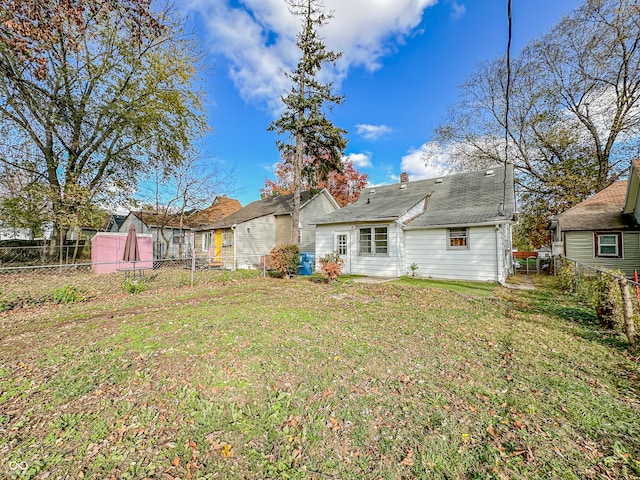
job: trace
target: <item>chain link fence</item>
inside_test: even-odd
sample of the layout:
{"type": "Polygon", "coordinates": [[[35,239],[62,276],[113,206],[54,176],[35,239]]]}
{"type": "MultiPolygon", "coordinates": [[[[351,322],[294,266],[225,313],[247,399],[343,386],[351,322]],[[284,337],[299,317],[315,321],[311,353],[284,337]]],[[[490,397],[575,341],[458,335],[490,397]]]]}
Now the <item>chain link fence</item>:
{"type": "Polygon", "coordinates": [[[565,257],[559,257],[554,260],[557,266],[556,273],[559,278],[560,286],[566,291],[573,294],[583,303],[595,309],[600,323],[604,328],[623,332],[632,345],[637,339],[637,328],[640,316],[640,284],[635,280],[630,280],[620,271],[612,271],[587,265],[565,257]]]}
{"type": "Polygon", "coordinates": [[[62,246],[52,246],[46,243],[39,245],[0,246],[0,268],[5,267],[46,265],[59,264],[71,264],[87,262],[91,261],[91,243],[82,241],[77,244],[66,244],[62,246]]]}
{"type": "Polygon", "coordinates": [[[59,263],[54,265],[4,266],[0,267],[0,312],[31,306],[89,300],[117,294],[199,285],[250,277],[264,276],[268,274],[268,257],[262,256],[228,257],[193,256],[189,258],[162,260],[148,260],[136,262],[94,263],[88,261],[73,264],[59,263]]]}

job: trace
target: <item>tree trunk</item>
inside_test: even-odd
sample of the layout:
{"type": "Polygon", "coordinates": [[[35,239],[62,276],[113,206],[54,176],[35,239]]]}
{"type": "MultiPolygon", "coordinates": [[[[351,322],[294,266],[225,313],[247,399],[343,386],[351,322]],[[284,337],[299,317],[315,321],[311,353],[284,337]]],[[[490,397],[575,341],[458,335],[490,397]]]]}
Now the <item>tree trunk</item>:
{"type": "Polygon", "coordinates": [[[63,255],[64,241],[66,237],[66,234],[67,230],[65,229],[60,228],[59,231],[59,264],[63,264],[63,255]]]}
{"type": "Polygon", "coordinates": [[[635,327],[634,323],[635,319],[632,302],[632,297],[630,291],[628,280],[625,278],[620,279],[620,284],[624,307],[624,319],[625,333],[631,346],[635,343],[635,327]]]}
{"type": "Polygon", "coordinates": [[[296,151],[294,155],[294,166],[293,170],[294,176],[294,189],[293,196],[292,217],[291,240],[291,244],[298,245],[299,241],[300,212],[301,198],[301,171],[303,144],[302,136],[297,136],[296,141],[296,151]]]}
{"type": "Polygon", "coordinates": [[[75,264],[76,262],[79,245],[80,239],[80,234],[78,234],[76,238],[72,260],[71,264],[75,264]]]}

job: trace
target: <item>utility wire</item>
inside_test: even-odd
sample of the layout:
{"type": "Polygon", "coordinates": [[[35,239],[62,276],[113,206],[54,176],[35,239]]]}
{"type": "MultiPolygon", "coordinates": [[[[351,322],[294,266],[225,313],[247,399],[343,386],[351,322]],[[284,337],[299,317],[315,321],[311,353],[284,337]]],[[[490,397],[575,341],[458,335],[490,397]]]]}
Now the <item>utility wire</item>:
{"type": "Polygon", "coordinates": [[[508,36],[506,56],[506,61],[507,77],[506,82],[505,105],[504,123],[505,127],[504,144],[504,166],[503,189],[503,203],[502,201],[503,210],[506,206],[507,174],[508,159],[509,121],[509,107],[511,79],[511,64],[510,57],[512,34],[512,21],[511,0],[507,0],[508,32],[508,36]]]}

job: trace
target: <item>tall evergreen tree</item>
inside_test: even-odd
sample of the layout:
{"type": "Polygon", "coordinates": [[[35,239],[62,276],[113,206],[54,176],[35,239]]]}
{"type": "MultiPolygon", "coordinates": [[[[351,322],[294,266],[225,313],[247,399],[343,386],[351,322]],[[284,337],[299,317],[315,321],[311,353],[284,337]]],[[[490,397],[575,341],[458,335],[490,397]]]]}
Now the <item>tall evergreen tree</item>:
{"type": "Polygon", "coordinates": [[[292,243],[298,244],[300,208],[300,198],[302,179],[303,157],[314,158],[315,177],[319,180],[325,180],[330,171],[342,171],[341,158],[346,147],[345,130],[335,127],[325,114],[325,107],[332,108],[334,104],[341,104],[345,97],[332,93],[332,83],[319,82],[318,75],[324,63],[334,64],[341,57],[340,53],[327,51],[322,39],[317,36],[317,29],[328,22],[332,15],[323,12],[321,3],[317,0],[287,0],[293,13],[302,18],[302,28],[298,35],[296,44],[302,54],[295,69],[287,74],[293,83],[290,92],[281,98],[286,111],[269,126],[269,130],[287,136],[287,141],[278,140],[277,145],[284,158],[292,164],[294,193],[292,221],[292,243]]]}

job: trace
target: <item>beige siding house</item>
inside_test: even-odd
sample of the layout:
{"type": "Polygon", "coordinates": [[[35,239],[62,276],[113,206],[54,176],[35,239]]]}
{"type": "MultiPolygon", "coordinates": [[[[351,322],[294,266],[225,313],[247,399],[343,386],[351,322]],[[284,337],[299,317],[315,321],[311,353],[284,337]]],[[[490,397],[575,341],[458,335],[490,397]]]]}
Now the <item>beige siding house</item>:
{"type": "Polygon", "coordinates": [[[232,245],[232,236],[220,229],[212,229],[211,225],[222,221],[227,217],[241,209],[242,205],[238,200],[222,196],[217,196],[210,206],[189,216],[189,224],[194,232],[194,246],[197,256],[202,257],[206,256],[209,261],[212,265],[219,264],[222,262],[221,258],[224,252],[229,250],[232,245]]]}
{"type": "Polygon", "coordinates": [[[552,245],[553,254],[562,256],[593,267],[623,271],[626,276],[632,277],[635,271],[640,270],[640,197],[638,193],[640,186],[640,179],[639,175],[640,161],[635,160],[630,167],[628,180],[618,181],[601,191],[557,216],[551,223],[552,245]]]}
{"type": "MultiPolygon", "coordinates": [[[[278,245],[291,243],[291,221],[293,194],[288,194],[256,201],[226,217],[222,221],[208,225],[208,229],[220,234],[226,240],[219,259],[221,266],[229,268],[259,268],[271,249],[278,245]]],[[[300,236],[299,247],[301,252],[315,252],[315,221],[320,217],[339,209],[339,206],[328,191],[324,189],[316,194],[307,191],[301,193],[300,228],[300,236]]]]}
{"type": "Polygon", "coordinates": [[[515,222],[515,200],[512,168],[501,168],[465,173],[412,182],[403,174],[401,184],[371,187],[362,191],[357,202],[318,220],[316,230],[316,258],[336,251],[345,261],[344,273],[391,277],[414,274],[418,277],[448,279],[490,281],[504,283],[511,267],[511,244],[512,226],[515,222]]]}

